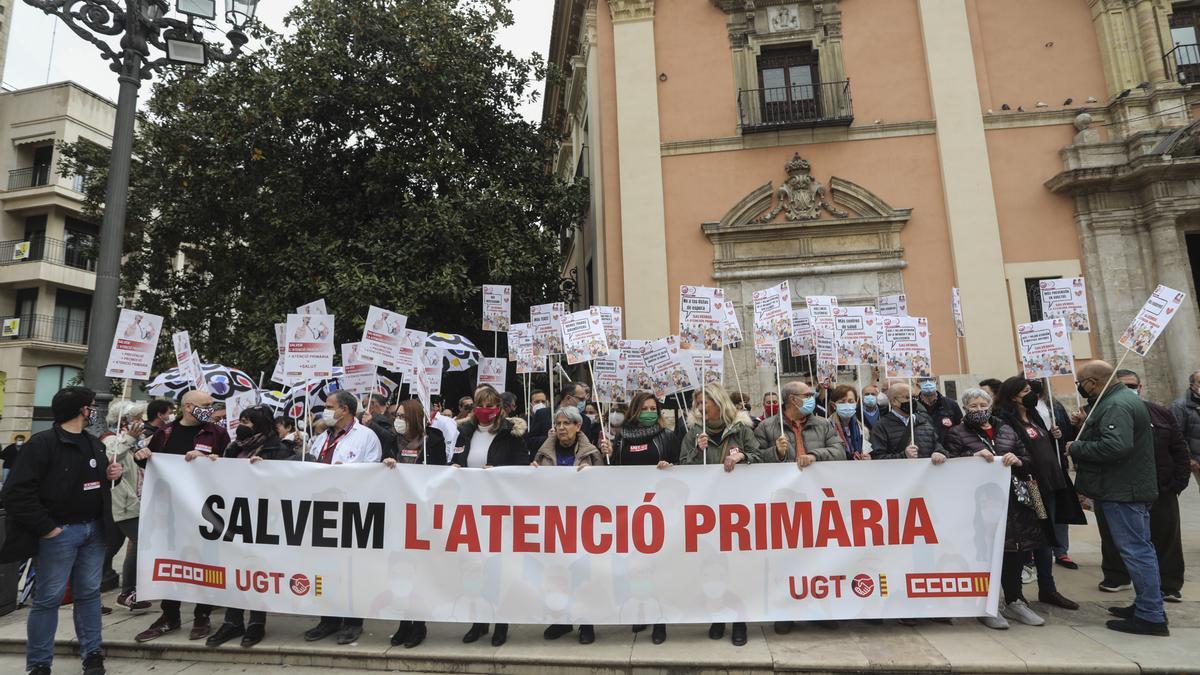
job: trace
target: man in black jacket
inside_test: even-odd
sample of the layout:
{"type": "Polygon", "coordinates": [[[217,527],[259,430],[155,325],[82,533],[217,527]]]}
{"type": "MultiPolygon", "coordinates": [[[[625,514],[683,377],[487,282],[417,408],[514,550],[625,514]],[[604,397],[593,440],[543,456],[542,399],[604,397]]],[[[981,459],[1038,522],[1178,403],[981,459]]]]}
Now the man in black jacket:
{"type": "Polygon", "coordinates": [[[896,382],[887,389],[889,408],[870,431],[871,459],[932,458],[935,463],[941,463],[946,457],[936,427],[924,413],[914,410],[910,387],[906,384],[896,382]]]}
{"type": "Polygon", "coordinates": [[[939,443],[943,440],[946,430],[961,423],[964,418],[960,407],[956,402],[943,396],[937,389],[937,382],[929,377],[918,382],[920,391],[918,398],[921,405],[919,409],[926,413],[931,421],[939,443]]]}
{"type": "MultiPolygon", "coordinates": [[[[1150,510],[1150,527],[1151,541],[1157,554],[1163,599],[1168,602],[1182,602],[1181,590],[1184,580],[1184,565],[1178,496],[1187,487],[1190,475],[1188,446],[1178,426],[1176,417],[1168,407],[1143,400],[1151,419],[1159,493],[1150,510]]],[[[1111,536],[1101,511],[1097,511],[1098,528],[1101,539],[1103,579],[1098,587],[1103,591],[1114,592],[1131,588],[1130,576],[1111,536]]],[[[1141,394],[1140,378],[1135,372],[1123,369],[1116,372],[1116,380],[1141,394]]]]}
{"type": "Polygon", "coordinates": [[[123,474],[121,465],[109,462],[102,443],[84,430],[97,415],[94,391],[83,387],[66,387],[55,394],[50,405],[56,422],[52,428],[34,435],[21,452],[0,498],[7,512],[6,537],[0,553],[0,562],[12,562],[33,556],[37,579],[27,623],[26,668],[31,674],[50,675],[59,610],[69,580],[72,584],[74,621],[85,675],[104,675],[102,652],[100,586],[105,551],[104,536],[105,514],[111,513],[111,483],[123,474]]]}

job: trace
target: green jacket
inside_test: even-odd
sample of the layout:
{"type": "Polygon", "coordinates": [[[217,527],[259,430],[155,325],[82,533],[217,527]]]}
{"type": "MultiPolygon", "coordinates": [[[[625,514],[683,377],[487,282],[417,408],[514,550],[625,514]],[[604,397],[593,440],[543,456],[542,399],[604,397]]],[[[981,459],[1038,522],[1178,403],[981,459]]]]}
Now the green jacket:
{"type": "MultiPolygon", "coordinates": [[[[811,415],[807,419],[803,432],[803,436],[806,452],[813,455],[818,461],[841,460],[847,459],[843,442],[834,425],[827,418],[811,415]]],[[[761,421],[754,432],[760,446],[761,462],[794,462],[796,458],[796,440],[794,431],[790,425],[784,427],[789,446],[784,459],[779,459],[776,442],[781,432],[781,418],[779,414],[761,421]]]]}
{"type": "Polygon", "coordinates": [[[1156,468],[1151,421],[1147,409],[1137,394],[1120,383],[1114,383],[1097,401],[1082,433],[1071,445],[1069,451],[1076,467],[1075,485],[1078,492],[1095,499],[1106,501],[1151,503],[1156,500],[1158,495],[1156,468]]]}
{"type": "Polygon", "coordinates": [[[721,464],[729,450],[736,447],[746,456],[742,463],[757,463],[762,461],[759,445],[753,431],[752,422],[743,411],[725,431],[720,438],[710,436],[706,452],[701,452],[697,445],[697,437],[704,432],[702,426],[695,420],[690,423],[680,451],[679,464],[721,464]]]}

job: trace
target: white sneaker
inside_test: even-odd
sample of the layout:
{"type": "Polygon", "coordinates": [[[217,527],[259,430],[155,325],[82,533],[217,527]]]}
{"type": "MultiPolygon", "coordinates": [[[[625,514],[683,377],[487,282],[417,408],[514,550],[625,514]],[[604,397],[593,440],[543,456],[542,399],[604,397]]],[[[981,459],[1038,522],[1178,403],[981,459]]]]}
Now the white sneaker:
{"type": "Polygon", "coordinates": [[[999,613],[1004,611],[1004,603],[1001,603],[998,609],[998,613],[996,617],[986,616],[978,617],[978,621],[989,628],[997,630],[1006,630],[1010,627],[1008,621],[999,613]]]}
{"type": "Polygon", "coordinates": [[[1001,611],[1001,615],[1006,618],[1030,626],[1040,626],[1045,623],[1044,619],[1038,615],[1028,606],[1024,600],[1018,600],[1008,603],[1001,611]]]}
{"type": "Polygon", "coordinates": [[[1030,584],[1037,580],[1037,575],[1036,568],[1031,565],[1025,565],[1022,570],[1022,584],[1030,584]]]}

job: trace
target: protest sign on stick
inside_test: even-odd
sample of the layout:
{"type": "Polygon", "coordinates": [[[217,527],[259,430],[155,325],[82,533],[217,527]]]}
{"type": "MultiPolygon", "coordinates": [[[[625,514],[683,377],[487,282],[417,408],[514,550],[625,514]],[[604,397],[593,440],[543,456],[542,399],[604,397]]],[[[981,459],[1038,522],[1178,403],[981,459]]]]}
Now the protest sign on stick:
{"type": "Polygon", "coordinates": [[[1037,379],[1074,374],[1074,359],[1068,330],[1064,318],[1055,318],[1036,322],[1019,324],[1017,328],[1019,347],[1025,379],[1037,379]]]}
{"type": "Polygon", "coordinates": [[[908,379],[932,376],[929,332],[926,317],[884,317],[884,338],[883,345],[885,368],[885,378],[890,379],[908,379]]]}
{"type": "Polygon", "coordinates": [[[285,331],[286,340],[285,363],[285,376],[295,381],[306,381],[314,379],[328,378],[332,376],[332,361],[334,353],[333,336],[334,317],[330,315],[314,314],[288,314],[285,331]]]}
{"type": "Polygon", "coordinates": [[[408,318],[404,315],[370,305],[366,319],[359,348],[358,360],[391,370],[395,369],[399,354],[400,345],[408,318]]]}
{"type": "Polygon", "coordinates": [[[881,316],[908,316],[907,299],[905,294],[895,294],[891,295],[880,296],[878,300],[878,314],[881,316]]]}
{"type": "Polygon", "coordinates": [[[680,345],[682,349],[706,349],[712,351],[720,351],[724,345],[723,329],[727,314],[723,290],[718,288],[682,285],[680,289],[679,322],[680,330],[680,345]]]}
{"type": "Polygon", "coordinates": [[[512,289],[510,285],[483,285],[482,329],[486,331],[501,332],[506,332],[511,324],[511,311],[512,289]]]}
{"type": "Polygon", "coordinates": [[[367,361],[363,358],[365,351],[361,342],[354,342],[341,344],[341,358],[343,375],[339,378],[340,386],[360,399],[364,396],[375,392],[376,376],[377,370],[375,364],[367,361]]]}
{"type": "Polygon", "coordinates": [[[482,357],[479,362],[478,367],[478,373],[477,386],[490,385],[498,391],[502,392],[506,390],[506,372],[507,362],[505,358],[482,357]]]}
{"type": "Polygon", "coordinates": [[[790,356],[797,357],[810,355],[815,352],[815,340],[810,309],[792,309],[792,318],[793,330],[789,342],[790,356]]]}
{"type": "Polygon", "coordinates": [[[561,319],[562,341],[568,364],[572,365],[592,360],[607,353],[608,349],[608,341],[603,327],[601,314],[598,308],[593,307],[586,310],[567,314],[561,319]]]}
{"type": "Polygon", "coordinates": [[[121,309],[105,372],[106,377],[146,380],[150,378],[163,319],[158,315],[127,309],[121,309]]]}
{"type": "Polygon", "coordinates": [[[1039,281],[1039,289],[1042,306],[1042,315],[1044,319],[1063,318],[1069,332],[1090,332],[1090,318],[1087,304],[1086,285],[1082,276],[1063,279],[1047,279],[1039,281]]]}
{"type": "Polygon", "coordinates": [[[614,350],[619,349],[619,343],[623,336],[623,309],[619,306],[596,306],[600,313],[609,350],[614,350]]]}
{"type": "Polygon", "coordinates": [[[181,331],[173,334],[172,339],[178,369],[193,389],[204,391],[204,378],[199,358],[192,349],[190,343],[190,337],[188,331],[181,331]]]}

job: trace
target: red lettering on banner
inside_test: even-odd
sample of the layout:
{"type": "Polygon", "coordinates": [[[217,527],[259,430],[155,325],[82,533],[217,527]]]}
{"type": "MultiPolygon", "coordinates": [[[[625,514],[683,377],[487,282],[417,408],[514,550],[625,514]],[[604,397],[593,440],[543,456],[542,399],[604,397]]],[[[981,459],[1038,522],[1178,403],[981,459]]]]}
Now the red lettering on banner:
{"type": "Polygon", "coordinates": [[[507,505],[485,505],[480,507],[481,515],[489,520],[489,551],[494,553],[502,551],[502,533],[504,518],[509,515],[511,511],[511,507],[507,505]]]}
{"type": "Polygon", "coordinates": [[[169,559],[156,559],[153,568],[153,581],[185,583],[204,587],[226,589],[226,569],[222,567],[169,559]]]}
{"type": "Polygon", "coordinates": [[[769,523],[767,515],[767,504],[763,503],[756,503],[754,506],[754,523],[755,531],[754,536],[755,546],[755,550],[766,550],[768,542],[767,528],[769,523]]]}
{"type": "Polygon", "coordinates": [[[948,597],[987,597],[990,585],[990,572],[952,572],[950,573],[914,573],[906,575],[908,597],[913,598],[948,597]]]}
{"type": "Polygon", "coordinates": [[[405,548],[411,550],[430,550],[430,543],[428,540],[417,538],[417,504],[413,503],[406,503],[406,510],[405,537],[405,548]]]}
{"type": "Polygon", "coordinates": [[[597,521],[602,524],[612,524],[612,514],[606,507],[593,505],[584,509],[582,516],[582,527],[581,535],[583,547],[586,552],[592,554],[601,554],[606,552],[612,544],[612,535],[608,533],[600,533],[597,525],[597,521]]]}
{"type": "Polygon", "coordinates": [[[685,520],[685,537],[686,541],[685,552],[696,552],[698,548],[698,539],[700,535],[710,533],[716,524],[716,515],[711,507],[704,505],[689,505],[684,506],[685,520]]]}
{"type": "Polygon", "coordinates": [[[629,547],[628,516],[628,506],[623,505],[619,505],[616,509],[616,517],[614,522],[616,531],[614,538],[616,545],[616,552],[621,553],[628,553],[629,547]]]}
{"type": "Polygon", "coordinates": [[[883,516],[882,509],[878,501],[872,500],[851,500],[850,506],[851,510],[851,525],[853,533],[853,546],[860,547],[866,545],[866,534],[869,530],[872,535],[872,545],[881,545],[885,543],[883,528],[880,523],[883,516]]]}
{"type": "Polygon", "coordinates": [[[926,544],[938,544],[938,539],[923,498],[917,497],[910,501],[904,524],[904,531],[901,541],[902,545],[910,545],[914,543],[915,538],[919,536],[923,538],[926,544]]]}
{"type": "Polygon", "coordinates": [[[817,532],[815,547],[827,547],[831,539],[836,541],[839,546],[846,547],[852,546],[838,502],[822,501],[821,506],[820,519],[817,532]]]}
{"type": "Polygon", "coordinates": [[[577,550],[577,523],[576,519],[577,507],[572,505],[564,507],[547,506],[545,530],[546,537],[545,552],[554,553],[561,549],[561,553],[574,554],[577,550]]]}
{"type": "Polygon", "coordinates": [[[446,552],[457,552],[461,546],[466,546],[468,552],[477,553],[481,551],[478,532],[471,506],[460,504],[455,510],[446,544],[446,552]]]}
{"type": "Polygon", "coordinates": [[[537,544],[528,541],[528,536],[537,535],[538,529],[536,523],[530,523],[529,519],[537,516],[540,509],[536,506],[514,506],[512,510],[513,521],[512,530],[513,534],[512,551],[518,553],[539,553],[537,544]]]}
{"type": "Polygon", "coordinates": [[[789,514],[788,503],[771,503],[772,531],[772,548],[777,549],[781,548],[792,549],[798,548],[802,542],[805,549],[813,546],[812,531],[812,504],[808,502],[794,502],[789,514]]]}
{"type": "Polygon", "coordinates": [[[734,550],[732,539],[735,535],[738,541],[736,550],[743,551],[750,550],[750,535],[748,527],[751,518],[749,509],[743,505],[737,504],[723,504],[718,506],[721,520],[720,543],[720,550],[724,552],[734,550]]]}

